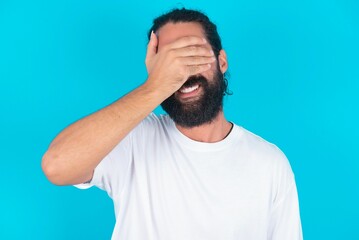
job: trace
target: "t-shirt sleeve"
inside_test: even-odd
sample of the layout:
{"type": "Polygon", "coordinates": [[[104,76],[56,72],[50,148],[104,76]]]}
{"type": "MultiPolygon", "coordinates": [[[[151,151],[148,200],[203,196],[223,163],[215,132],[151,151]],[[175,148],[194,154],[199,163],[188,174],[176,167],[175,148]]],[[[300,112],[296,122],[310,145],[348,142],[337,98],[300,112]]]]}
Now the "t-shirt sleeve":
{"type": "Polygon", "coordinates": [[[276,189],[275,199],[272,206],[270,216],[268,236],[268,240],[303,240],[302,230],[299,207],[298,195],[296,186],[295,177],[293,173],[288,160],[282,152],[281,160],[278,169],[278,173],[276,181],[276,189]]]}
{"type": "Polygon", "coordinates": [[[98,164],[94,170],[93,177],[90,182],[73,185],[80,189],[87,189],[93,186],[96,186],[101,189],[106,191],[111,198],[113,198],[122,192],[122,190],[131,175],[131,166],[134,161],[134,145],[138,145],[140,139],[153,130],[153,127],[156,123],[158,118],[154,113],[150,113],[147,117],[140,122],[124,139],[116,145],[112,151],[98,164]]]}
{"type": "Polygon", "coordinates": [[[113,150],[107,155],[104,158],[96,167],[91,181],[85,183],[73,185],[80,189],[87,189],[93,186],[95,186],[107,192],[110,197],[112,198],[121,192],[126,180],[130,170],[130,166],[133,158],[132,147],[132,137],[134,130],[133,130],[119,143],[115,146],[113,150]]]}
{"type": "Polygon", "coordinates": [[[302,229],[299,211],[299,206],[297,192],[296,184],[294,182],[286,194],[285,198],[278,203],[272,210],[271,215],[271,219],[269,229],[270,236],[269,239],[272,240],[285,240],[289,239],[294,240],[302,240],[303,238],[302,233],[302,229]]]}

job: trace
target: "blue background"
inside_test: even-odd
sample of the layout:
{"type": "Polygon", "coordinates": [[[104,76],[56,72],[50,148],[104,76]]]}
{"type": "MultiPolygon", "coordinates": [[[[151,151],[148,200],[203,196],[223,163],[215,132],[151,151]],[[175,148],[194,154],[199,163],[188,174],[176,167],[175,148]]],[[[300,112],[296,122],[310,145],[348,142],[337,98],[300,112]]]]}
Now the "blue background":
{"type": "Polygon", "coordinates": [[[359,131],[358,95],[359,85],[359,3],[354,0],[298,0],[178,1],[95,1],[91,0],[51,1],[20,1],[0,0],[0,130],[1,151],[0,174],[1,189],[0,206],[0,239],[109,239],[115,222],[112,202],[105,192],[95,188],[82,191],[71,186],[57,187],[48,182],[40,167],[42,157],[52,139],[65,127],[71,123],[109,104],[147,79],[144,61],[147,41],[146,34],[154,17],[174,7],[184,6],[203,10],[217,25],[229,58],[230,89],[235,93],[225,99],[225,111],[227,118],[278,145],[286,154],[296,175],[305,240],[332,239],[359,239],[358,141],[359,131]]]}

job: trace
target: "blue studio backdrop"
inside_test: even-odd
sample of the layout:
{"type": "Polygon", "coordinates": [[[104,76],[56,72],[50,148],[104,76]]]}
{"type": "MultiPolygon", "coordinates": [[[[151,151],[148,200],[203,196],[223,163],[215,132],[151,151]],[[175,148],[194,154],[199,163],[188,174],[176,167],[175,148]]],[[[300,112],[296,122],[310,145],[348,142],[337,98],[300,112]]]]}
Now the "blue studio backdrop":
{"type": "MultiPolygon", "coordinates": [[[[0,175],[1,188],[0,207],[0,239],[34,239],[38,240],[77,239],[110,239],[115,220],[112,202],[105,192],[95,188],[82,191],[71,186],[59,187],[48,182],[41,170],[41,158],[53,138],[64,128],[73,122],[111,103],[146,80],[146,71],[144,63],[147,41],[146,34],[151,25],[153,18],[175,7],[195,8],[204,11],[217,25],[228,55],[230,75],[229,88],[234,94],[225,98],[225,113],[228,119],[246,128],[279,146],[287,156],[295,173],[298,187],[304,236],[305,240],[352,240],[359,239],[359,192],[358,188],[359,176],[358,142],[359,130],[358,96],[359,86],[359,2],[355,0],[285,0],[159,1],[106,1],[82,0],[42,1],[0,0],[0,146],[1,150],[0,175]]],[[[159,107],[155,113],[163,112],[159,107]]]]}

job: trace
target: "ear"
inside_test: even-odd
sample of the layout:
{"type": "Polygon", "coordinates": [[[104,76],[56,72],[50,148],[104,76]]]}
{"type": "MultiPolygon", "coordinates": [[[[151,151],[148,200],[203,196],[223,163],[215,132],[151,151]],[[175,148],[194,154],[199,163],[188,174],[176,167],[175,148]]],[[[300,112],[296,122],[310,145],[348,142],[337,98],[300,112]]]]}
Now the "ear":
{"type": "Polygon", "coordinates": [[[227,71],[228,67],[227,57],[225,52],[222,48],[222,50],[220,50],[218,58],[219,62],[219,66],[222,73],[223,74],[227,71]]]}

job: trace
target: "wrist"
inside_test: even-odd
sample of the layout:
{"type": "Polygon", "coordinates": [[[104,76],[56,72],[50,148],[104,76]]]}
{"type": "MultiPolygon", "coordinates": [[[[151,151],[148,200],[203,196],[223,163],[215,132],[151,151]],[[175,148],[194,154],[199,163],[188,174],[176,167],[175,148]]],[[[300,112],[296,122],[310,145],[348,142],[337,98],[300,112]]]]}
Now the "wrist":
{"type": "Polygon", "coordinates": [[[141,87],[144,91],[152,96],[161,100],[161,102],[168,98],[168,97],[172,95],[175,90],[168,89],[168,86],[167,88],[162,84],[157,83],[148,78],[145,83],[142,84],[141,87]]]}

